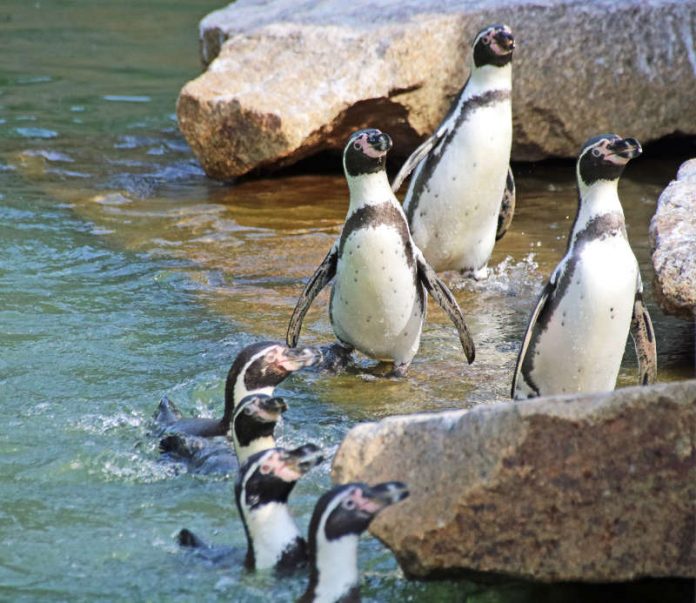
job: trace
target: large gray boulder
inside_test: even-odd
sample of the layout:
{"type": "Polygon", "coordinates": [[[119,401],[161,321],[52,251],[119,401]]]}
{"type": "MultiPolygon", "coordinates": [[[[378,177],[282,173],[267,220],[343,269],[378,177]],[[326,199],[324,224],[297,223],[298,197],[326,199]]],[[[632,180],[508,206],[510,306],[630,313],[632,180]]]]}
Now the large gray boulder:
{"type": "Polygon", "coordinates": [[[204,18],[200,26],[201,52],[208,71],[182,88],[177,107],[180,128],[210,177],[226,180],[253,170],[276,168],[324,150],[341,149],[350,131],[369,125],[382,128],[395,138],[395,154],[406,156],[439,122],[468,75],[471,39],[481,27],[496,22],[506,22],[512,27],[518,41],[514,64],[514,160],[534,160],[552,156],[574,157],[585,138],[606,130],[636,137],[644,143],[675,132],[696,135],[696,103],[692,102],[696,80],[696,3],[682,0],[461,0],[383,0],[379,2],[332,0],[240,0],[204,18]]]}
{"type": "Polygon", "coordinates": [[[690,319],[696,318],[696,158],[683,163],[679,170],[676,180],[672,181],[659,197],[656,213],[651,222],[650,229],[650,238],[652,249],[652,260],[655,271],[656,291],[658,301],[666,312],[690,319]]]}
{"type": "Polygon", "coordinates": [[[696,381],[623,389],[616,392],[574,397],[553,397],[480,406],[471,410],[389,418],[380,422],[361,424],[350,431],[334,459],[333,475],[335,482],[401,480],[408,484],[412,494],[406,502],[386,511],[372,524],[371,531],[392,549],[407,575],[422,577],[469,573],[499,574],[545,581],[625,581],[647,576],[696,577],[696,381]]]}

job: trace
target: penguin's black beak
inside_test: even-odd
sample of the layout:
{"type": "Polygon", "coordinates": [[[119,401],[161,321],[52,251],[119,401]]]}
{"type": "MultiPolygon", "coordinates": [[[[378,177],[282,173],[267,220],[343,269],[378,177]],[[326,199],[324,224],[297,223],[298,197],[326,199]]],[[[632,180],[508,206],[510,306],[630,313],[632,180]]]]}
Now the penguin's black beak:
{"type": "Polygon", "coordinates": [[[324,455],[322,450],[315,445],[310,443],[286,452],[284,459],[285,465],[289,468],[303,475],[319,464],[324,460],[324,455]]]}
{"type": "Polygon", "coordinates": [[[380,132],[376,132],[369,135],[367,140],[371,147],[381,152],[385,152],[390,150],[392,146],[392,141],[390,137],[386,133],[380,132]]]}
{"type": "Polygon", "coordinates": [[[504,30],[500,30],[495,33],[494,38],[499,47],[504,50],[509,52],[515,49],[515,45],[514,36],[510,31],[504,30]]]}
{"type": "Polygon", "coordinates": [[[639,141],[634,138],[627,138],[623,139],[617,139],[611,142],[607,145],[607,149],[613,154],[627,160],[634,159],[642,154],[642,148],[639,141]]]}

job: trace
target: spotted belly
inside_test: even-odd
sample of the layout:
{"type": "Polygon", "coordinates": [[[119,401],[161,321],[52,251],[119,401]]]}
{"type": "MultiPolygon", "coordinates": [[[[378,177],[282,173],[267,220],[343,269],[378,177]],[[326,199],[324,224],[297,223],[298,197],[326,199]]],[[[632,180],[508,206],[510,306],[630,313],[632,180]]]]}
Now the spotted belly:
{"type": "Polygon", "coordinates": [[[486,265],[494,248],[498,215],[505,187],[511,147],[511,120],[509,103],[501,103],[474,111],[468,120],[460,125],[453,139],[444,146],[440,155],[434,154],[421,164],[411,183],[407,196],[406,206],[413,239],[435,270],[457,269],[462,270],[478,270],[486,265]]]}
{"type": "Polygon", "coordinates": [[[554,299],[550,302],[551,315],[547,317],[540,316],[531,339],[517,388],[516,397],[586,392],[612,391],[615,387],[629,332],[637,279],[637,263],[627,243],[622,237],[611,241],[590,243],[579,257],[568,264],[567,280],[561,275],[554,299]]]}
{"type": "Polygon", "coordinates": [[[352,346],[372,358],[399,363],[410,362],[418,350],[424,316],[422,287],[416,280],[416,271],[413,258],[409,258],[401,236],[397,230],[387,225],[381,225],[376,227],[367,227],[354,231],[345,241],[339,258],[331,296],[330,315],[334,332],[339,340],[352,346]]]}

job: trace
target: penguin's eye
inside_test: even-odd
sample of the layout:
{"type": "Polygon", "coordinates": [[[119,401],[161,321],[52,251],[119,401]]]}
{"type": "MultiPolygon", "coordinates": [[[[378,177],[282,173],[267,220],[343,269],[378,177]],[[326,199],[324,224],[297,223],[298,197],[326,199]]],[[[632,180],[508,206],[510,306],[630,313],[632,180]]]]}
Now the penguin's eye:
{"type": "Polygon", "coordinates": [[[271,473],[272,469],[272,467],[268,464],[262,464],[260,468],[261,473],[265,475],[271,473]]]}
{"type": "Polygon", "coordinates": [[[361,147],[360,143],[356,141],[353,145],[354,149],[359,150],[361,149],[361,147]]]}
{"type": "Polygon", "coordinates": [[[594,148],[592,151],[592,155],[596,157],[599,157],[601,154],[601,150],[598,148],[594,148]]]}
{"type": "Polygon", "coordinates": [[[343,503],[343,507],[347,510],[351,511],[356,508],[356,504],[354,500],[349,498],[350,499],[346,499],[343,503]]]}
{"type": "Polygon", "coordinates": [[[244,414],[246,415],[250,415],[252,414],[252,410],[251,406],[246,406],[243,411],[244,414]]]}

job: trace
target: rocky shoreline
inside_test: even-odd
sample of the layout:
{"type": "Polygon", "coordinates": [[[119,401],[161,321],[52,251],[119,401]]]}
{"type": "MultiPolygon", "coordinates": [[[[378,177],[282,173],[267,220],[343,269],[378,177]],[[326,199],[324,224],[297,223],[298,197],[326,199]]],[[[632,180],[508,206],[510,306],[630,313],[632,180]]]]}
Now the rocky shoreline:
{"type": "Polygon", "coordinates": [[[618,582],[650,577],[696,577],[696,381],[628,388],[609,393],[481,405],[471,410],[396,417],[356,426],[348,433],[333,462],[334,481],[401,479],[411,486],[411,498],[397,509],[385,512],[372,526],[371,531],[392,549],[406,575],[423,578],[447,575],[504,576],[548,582],[618,582]]]}
{"type": "Polygon", "coordinates": [[[663,192],[658,200],[656,213],[651,222],[650,233],[653,266],[655,271],[655,290],[657,299],[665,312],[689,319],[696,320],[696,159],[692,159],[681,165],[676,177],[663,192]]]}
{"type": "Polygon", "coordinates": [[[201,54],[208,71],[182,88],[177,107],[180,128],[208,175],[225,181],[253,171],[276,169],[321,152],[340,149],[351,131],[369,124],[389,133],[395,141],[394,153],[404,157],[436,127],[468,75],[470,40],[483,25],[502,21],[510,24],[517,40],[513,78],[514,160],[537,160],[549,157],[574,157],[581,143],[591,134],[609,130],[636,137],[644,144],[674,133],[696,136],[696,105],[692,101],[696,72],[696,4],[677,0],[581,2],[577,0],[507,0],[385,1],[381,3],[296,0],[240,0],[203,18],[200,26],[201,54]]]}

